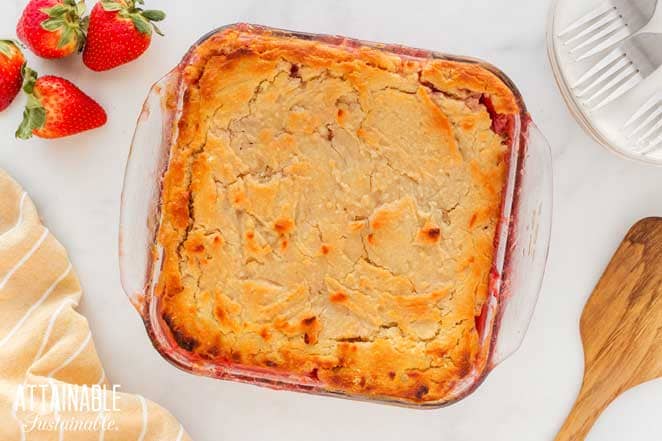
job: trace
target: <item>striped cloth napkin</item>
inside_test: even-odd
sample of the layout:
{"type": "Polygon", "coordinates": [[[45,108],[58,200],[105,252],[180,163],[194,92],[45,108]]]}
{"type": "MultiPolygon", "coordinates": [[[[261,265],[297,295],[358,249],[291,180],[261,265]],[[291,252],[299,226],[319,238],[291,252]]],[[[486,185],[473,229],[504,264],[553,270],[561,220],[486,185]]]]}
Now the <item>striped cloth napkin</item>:
{"type": "Polygon", "coordinates": [[[23,190],[4,172],[0,169],[0,441],[98,440],[103,441],[185,441],[190,439],[180,424],[164,409],[138,395],[122,393],[109,383],[97,354],[86,319],[75,311],[81,296],[81,287],[65,250],[41,223],[33,203],[23,190]]]}

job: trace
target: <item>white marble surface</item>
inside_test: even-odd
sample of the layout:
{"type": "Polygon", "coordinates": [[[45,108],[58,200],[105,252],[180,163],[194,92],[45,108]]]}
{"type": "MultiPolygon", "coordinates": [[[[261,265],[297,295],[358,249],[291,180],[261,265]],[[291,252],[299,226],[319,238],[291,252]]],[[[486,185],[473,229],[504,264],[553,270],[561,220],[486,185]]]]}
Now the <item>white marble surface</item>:
{"type": "MultiPolygon", "coordinates": [[[[111,121],[101,130],[58,141],[15,141],[12,134],[20,119],[22,99],[0,116],[0,165],[21,182],[33,196],[46,223],[68,249],[85,289],[82,311],[89,319],[96,344],[111,380],[127,390],[140,393],[170,408],[197,441],[284,439],[293,440],[399,440],[510,441],[551,440],[570,407],[580,383],[583,360],[577,324],[584,302],[629,226],[642,217],[662,214],[662,168],[645,167],[616,157],[592,141],[573,120],[557,91],[546,56],[544,35],[550,0],[410,0],[256,1],[148,0],[149,6],[167,10],[170,18],[162,25],[167,37],[156,40],[148,54],[137,62],[101,75],[84,69],[78,57],[59,62],[43,62],[31,57],[31,64],[42,73],[60,74],[70,79],[100,101],[107,108],[111,121]],[[138,316],[123,295],[118,276],[117,239],[119,200],[124,165],[135,121],[148,87],[177,63],[188,46],[207,30],[239,20],[306,31],[343,34],[370,40],[392,42],[485,58],[500,67],[516,81],[528,103],[532,116],[552,144],[556,179],[554,227],[548,272],[533,322],[521,349],[493,372],[473,395],[452,407],[431,411],[419,411],[283,392],[190,376],[170,366],[152,349],[138,316]]],[[[624,395],[608,409],[588,438],[592,440],[662,440],[662,381],[654,381],[624,395]]],[[[16,13],[13,0],[0,1],[0,35],[12,36],[16,13]]]]}

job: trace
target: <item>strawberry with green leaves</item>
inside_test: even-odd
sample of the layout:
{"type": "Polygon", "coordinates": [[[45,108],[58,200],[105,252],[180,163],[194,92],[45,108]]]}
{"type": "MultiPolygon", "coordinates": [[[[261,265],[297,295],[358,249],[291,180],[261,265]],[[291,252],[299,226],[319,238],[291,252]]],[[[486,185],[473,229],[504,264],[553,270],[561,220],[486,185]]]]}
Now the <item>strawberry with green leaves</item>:
{"type": "Polygon", "coordinates": [[[78,3],[74,0],[30,0],[24,10],[16,29],[19,39],[33,52],[37,55],[44,58],[62,58],[82,49],[85,39],[87,20],[81,18],[85,11],[84,0],[78,3]]]}
{"type": "Polygon", "coordinates": [[[108,116],[102,107],[72,83],[65,79],[53,76],[46,76],[37,78],[37,73],[25,67],[23,89],[29,98],[24,113],[24,118],[15,136],[21,139],[29,139],[33,135],[43,138],[58,138],[72,135],[99,127],[105,124],[108,116]]]}
{"type": "Polygon", "coordinates": [[[150,45],[153,31],[162,36],[163,34],[154,23],[165,19],[165,13],[157,10],[145,10],[140,7],[144,4],[144,0],[101,0],[91,11],[86,45],[83,54],[83,61],[89,68],[95,71],[102,71],[109,70],[134,60],[142,55],[150,45]]]}
{"type": "Polygon", "coordinates": [[[10,40],[0,40],[0,111],[5,110],[11,103],[20,91],[23,78],[22,72],[25,65],[25,58],[22,52],[17,45],[17,44],[10,40]]]}

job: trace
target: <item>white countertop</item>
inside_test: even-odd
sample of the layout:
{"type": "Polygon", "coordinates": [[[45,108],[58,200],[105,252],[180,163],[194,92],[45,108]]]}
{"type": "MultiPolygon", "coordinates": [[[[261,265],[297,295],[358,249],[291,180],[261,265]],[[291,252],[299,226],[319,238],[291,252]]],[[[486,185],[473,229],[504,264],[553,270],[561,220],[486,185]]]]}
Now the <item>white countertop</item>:
{"type": "MultiPolygon", "coordinates": [[[[598,145],[577,125],[563,103],[552,76],[545,50],[545,29],[550,0],[414,0],[402,1],[372,0],[271,0],[213,1],[147,0],[148,7],[164,9],[170,15],[162,27],[167,37],[156,38],[148,54],[136,62],[110,72],[98,74],[85,69],[79,57],[57,62],[44,62],[31,56],[31,65],[40,72],[64,75],[101,102],[109,113],[109,123],[102,129],[60,141],[16,141],[12,135],[21,118],[22,98],[0,115],[0,166],[16,178],[34,198],[44,220],[68,250],[85,289],[81,311],[88,317],[99,353],[112,382],[121,384],[124,391],[140,393],[170,409],[196,441],[245,440],[380,440],[524,441],[553,439],[578,391],[584,364],[577,325],[583,304],[629,227],[640,218],[662,214],[662,169],[641,165],[618,158],[598,145]],[[521,89],[533,118],[552,144],[555,176],[555,210],[551,252],[544,286],[530,329],[519,352],[498,367],[474,394],[454,406],[439,410],[421,411],[271,390],[192,376],[169,365],[153,350],[137,313],[132,309],[120,286],[117,253],[119,201],[124,166],[137,115],[150,85],[177,63],[190,44],[213,27],[243,21],[305,31],[340,34],[371,40],[396,43],[483,58],[502,68],[521,89]]],[[[589,437],[589,441],[662,440],[662,380],[631,390],[608,408],[589,437]]],[[[0,1],[0,36],[13,36],[15,21],[14,1],[0,1]]]]}

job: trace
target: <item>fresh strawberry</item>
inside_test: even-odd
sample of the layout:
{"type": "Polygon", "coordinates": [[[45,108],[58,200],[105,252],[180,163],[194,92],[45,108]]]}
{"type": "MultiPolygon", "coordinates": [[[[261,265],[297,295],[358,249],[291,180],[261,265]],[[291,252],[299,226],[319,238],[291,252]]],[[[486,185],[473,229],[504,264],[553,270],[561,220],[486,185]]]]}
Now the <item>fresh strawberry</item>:
{"type": "Polygon", "coordinates": [[[87,40],[83,55],[83,61],[91,69],[95,71],[103,71],[111,69],[134,60],[144,53],[150,45],[153,31],[160,35],[164,35],[153,22],[165,19],[165,13],[157,10],[144,10],[138,6],[144,4],[144,0],[102,0],[91,10],[87,40]]]}
{"type": "Polygon", "coordinates": [[[0,111],[5,110],[11,103],[17,95],[21,88],[22,80],[22,71],[25,64],[25,59],[23,54],[16,44],[10,40],[0,40],[0,111]]]}
{"type": "Polygon", "coordinates": [[[37,79],[37,73],[28,68],[25,68],[23,88],[28,96],[28,101],[24,113],[24,119],[16,133],[16,137],[22,139],[28,139],[33,135],[43,138],[59,138],[75,134],[102,126],[106,123],[107,117],[103,108],[68,80],[53,76],[45,76],[37,79]]]}
{"type": "Polygon", "coordinates": [[[82,49],[85,39],[85,32],[87,24],[87,19],[81,19],[85,11],[84,0],[78,3],[74,0],[30,0],[23,12],[16,29],[19,39],[38,56],[45,58],[62,58],[82,49]]]}

